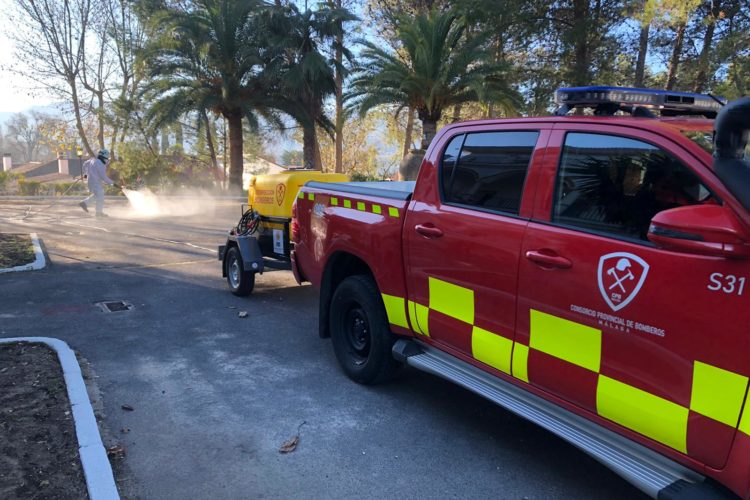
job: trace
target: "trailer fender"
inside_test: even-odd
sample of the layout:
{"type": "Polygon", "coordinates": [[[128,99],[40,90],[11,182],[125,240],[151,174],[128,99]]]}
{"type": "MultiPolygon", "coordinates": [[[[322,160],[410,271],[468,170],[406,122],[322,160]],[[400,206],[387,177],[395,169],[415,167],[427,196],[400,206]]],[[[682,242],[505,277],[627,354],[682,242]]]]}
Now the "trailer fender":
{"type": "Polygon", "coordinates": [[[244,270],[259,273],[264,272],[264,265],[263,256],[257,239],[252,236],[230,236],[224,248],[220,248],[220,253],[223,263],[223,273],[226,277],[226,255],[229,248],[235,245],[239,250],[242,258],[244,270]]]}

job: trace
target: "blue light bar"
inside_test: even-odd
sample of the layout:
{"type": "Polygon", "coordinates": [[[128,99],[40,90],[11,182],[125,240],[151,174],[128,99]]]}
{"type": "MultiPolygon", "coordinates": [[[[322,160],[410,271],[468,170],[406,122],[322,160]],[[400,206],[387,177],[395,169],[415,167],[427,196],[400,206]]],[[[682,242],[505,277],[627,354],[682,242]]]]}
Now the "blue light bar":
{"type": "MultiPolygon", "coordinates": [[[[633,88],[601,86],[559,88],[555,94],[555,103],[561,106],[566,106],[571,109],[577,107],[597,107],[602,105],[630,107],[634,106],[659,111],[665,116],[688,115],[695,115],[714,116],[722,106],[717,100],[710,96],[704,94],[633,88]]],[[[725,104],[727,100],[716,98],[725,104]]]]}

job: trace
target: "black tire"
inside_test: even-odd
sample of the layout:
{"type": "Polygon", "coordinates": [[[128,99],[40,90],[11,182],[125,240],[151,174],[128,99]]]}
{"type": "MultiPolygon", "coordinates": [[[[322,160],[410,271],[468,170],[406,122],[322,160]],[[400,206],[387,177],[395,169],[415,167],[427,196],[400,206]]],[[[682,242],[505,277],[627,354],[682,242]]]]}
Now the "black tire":
{"type": "Polygon", "coordinates": [[[378,288],[371,278],[361,275],[355,275],[347,278],[340,283],[333,295],[330,308],[330,330],[335,354],[341,367],[348,377],[361,384],[375,384],[389,380],[397,374],[401,366],[392,356],[392,348],[396,339],[390,330],[386,314],[378,288]]]}
{"type": "Polygon", "coordinates": [[[255,273],[251,271],[245,271],[243,268],[243,263],[240,251],[237,247],[230,247],[225,260],[227,282],[232,293],[237,296],[247,296],[253,291],[255,279],[255,273]]]}

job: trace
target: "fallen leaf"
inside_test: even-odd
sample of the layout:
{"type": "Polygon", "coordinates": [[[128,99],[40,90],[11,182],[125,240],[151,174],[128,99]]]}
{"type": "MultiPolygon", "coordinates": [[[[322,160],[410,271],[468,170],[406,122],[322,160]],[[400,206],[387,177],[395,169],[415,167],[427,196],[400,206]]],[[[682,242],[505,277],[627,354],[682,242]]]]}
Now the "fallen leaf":
{"type": "Polygon", "coordinates": [[[282,444],[279,450],[280,453],[288,453],[293,452],[296,448],[299,442],[300,438],[300,433],[302,426],[306,424],[306,421],[303,421],[298,427],[297,434],[282,444]]]}
{"type": "Polygon", "coordinates": [[[125,449],[123,445],[119,444],[116,444],[111,446],[106,449],[107,456],[111,458],[119,458],[125,455],[125,449]]]}
{"type": "Polygon", "coordinates": [[[295,435],[290,439],[284,442],[281,446],[279,450],[280,453],[288,453],[293,452],[296,448],[299,442],[299,435],[295,435]]]}
{"type": "Polygon", "coordinates": [[[134,411],[134,408],[131,406],[127,404],[122,404],[124,405],[121,405],[122,410],[129,411],[134,411]]]}
{"type": "Polygon", "coordinates": [[[244,318],[248,317],[248,313],[245,311],[240,311],[238,314],[239,318],[244,318]]]}

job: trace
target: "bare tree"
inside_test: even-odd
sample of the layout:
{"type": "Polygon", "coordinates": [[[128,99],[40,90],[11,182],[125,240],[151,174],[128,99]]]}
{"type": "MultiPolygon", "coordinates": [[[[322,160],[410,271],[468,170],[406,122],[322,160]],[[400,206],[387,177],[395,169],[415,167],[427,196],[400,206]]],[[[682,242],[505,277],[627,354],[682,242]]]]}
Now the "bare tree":
{"type": "Polygon", "coordinates": [[[51,120],[51,117],[39,112],[33,112],[29,115],[22,113],[14,114],[7,123],[7,127],[6,138],[9,146],[19,154],[23,162],[26,162],[38,160],[40,149],[44,147],[43,140],[44,136],[43,129],[45,123],[51,120]]]}
{"type": "Polygon", "coordinates": [[[86,38],[89,32],[93,0],[16,0],[17,11],[13,21],[15,29],[10,31],[16,44],[16,58],[22,66],[17,66],[16,71],[22,72],[47,90],[68,100],[72,107],[78,133],[85,149],[91,155],[95,154],[85,133],[79,82],[85,63],[86,38]],[[34,68],[33,72],[28,68],[34,68]]]}
{"type": "Polygon", "coordinates": [[[110,149],[114,152],[125,139],[132,126],[132,121],[137,118],[134,113],[135,99],[144,76],[143,70],[139,71],[136,62],[136,53],[145,43],[145,33],[143,28],[132,8],[132,3],[125,0],[104,0],[103,3],[108,23],[109,40],[116,63],[119,83],[113,88],[119,93],[109,96],[114,105],[113,129],[110,149]]]}

